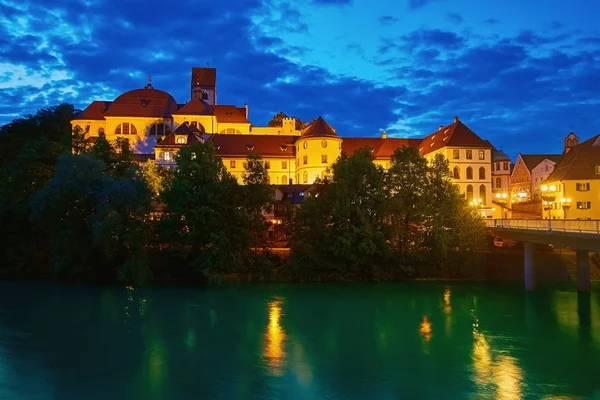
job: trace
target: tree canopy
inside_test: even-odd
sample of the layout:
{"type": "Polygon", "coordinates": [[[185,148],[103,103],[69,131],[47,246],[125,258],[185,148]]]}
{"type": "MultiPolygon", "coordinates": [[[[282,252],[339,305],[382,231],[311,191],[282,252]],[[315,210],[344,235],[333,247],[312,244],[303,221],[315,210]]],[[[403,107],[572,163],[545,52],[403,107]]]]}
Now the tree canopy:
{"type": "MultiPolygon", "coordinates": [[[[293,117],[288,117],[288,115],[281,111],[280,112],[274,115],[272,119],[268,122],[268,126],[271,127],[279,127],[283,126],[283,119],[286,118],[291,118],[293,117]]],[[[294,117],[293,118],[295,118],[295,126],[296,130],[300,130],[304,127],[305,127],[307,123],[302,121],[301,119],[294,117]]]]}

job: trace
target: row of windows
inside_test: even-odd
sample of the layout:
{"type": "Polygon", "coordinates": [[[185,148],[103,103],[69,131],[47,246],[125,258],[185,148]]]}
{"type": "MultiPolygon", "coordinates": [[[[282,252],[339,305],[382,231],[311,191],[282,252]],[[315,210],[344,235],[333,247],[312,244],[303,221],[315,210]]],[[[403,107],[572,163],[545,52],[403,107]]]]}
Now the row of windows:
{"type": "MultiPolygon", "coordinates": [[[[230,160],[229,163],[229,168],[232,169],[236,169],[237,165],[237,164],[236,160],[230,160]]],[[[287,169],[288,167],[287,160],[283,160],[282,162],[281,160],[281,169],[287,169]]],[[[264,161],[265,167],[265,169],[270,169],[271,167],[270,161],[264,161]]]]}
{"type": "MultiPolygon", "coordinates": [[[[323,164],[327,164],[328,162],[328,157],[326,154],[322,154],[324,155],[321,155],[321,163],[323,164]]],[[[304,155],[302,161],[302,165],[307,165],[308,163],[308,156],[306,155],[304,155]]],[[[300,165],[300,160],[298,157],[297,164],[298,165],[300,165]]]]}
{"type": "MultiPolygon", "coordinates": [[[[309,176],[307,171],[304,171],[302,175],[302,183],[306,184],[307,183],[308,183],[309,176]]],[[[315,179],[319,178],[324,179],[326,175],[326,171],[322,171],[320,175],[318,174],[315,175],[315,179]]],[[[300,177],[298,175],[298,181],[300,181],[300,177]]]]}
{"type": "MultiPolygon", "coordinates": [[[[327,140],[322,140],[320,143],[320,144],[322,148],[327,148],[328,144],[327,140]]],[[[307,149],[308,147],[309,146],[308,141],[304,141],[303,146],[304,149],[307,149]]],[[[342,147],[342,142],[339,142],[339,148],[341,151],[342,147]]],[[[295,147],[297,147],[297,151],[300,151],[300,146],[299,144],[295,147]]]]}
{"type": "Polygon", "coordinates": [[[499,163],[501,162],[495,162],[497,163],[492,163],[491,168],[492,168],[492,172],[497,171],[501,171],[501,163],[502,165],[502,170],[507,171],[510,169],[510,163],[508,162],[499,163]]]}
{"type": "MultiPolygon", "coordinates": [[[[453,178],[458,180],[462,178],[461,177],[460,169],[458,166],[453,169],[453,178]]],[[[466,179],[473,179],[473,171],[472,167],[467,167],[466,172],[466,179]]],[[[479,170],[479,179],[486,179],[486,171],[484,167],[480,167],[479,170]]]]}
{"type": "MultiPolygon", "coordinates": [[[[460,150],[458,149],[454,149],[453,152],[453,159],[456,160],[460,159],[460,150]]],[[[481,160],[485,160],[485,151],[483,150],[478,150],[478,159],[481,160]]],[[[472,150],[466,150],[466,159],[469,160],[473,159],[473,155],[472,150]]]]}
{"type": "MultiPolygon", "coordinates": [[[[293,184],[293,180],[291,177],[288,181],[288,179],[287,175],[284,175],[275,177],[276,181],[275,183],[278,184],[293,184]]],[[[271,176],[267,174],[267,184],[271,184],[271,176]]],[[[238,178],[237,174],[232,174],[232,177],[237,180],[238,178]]]]}

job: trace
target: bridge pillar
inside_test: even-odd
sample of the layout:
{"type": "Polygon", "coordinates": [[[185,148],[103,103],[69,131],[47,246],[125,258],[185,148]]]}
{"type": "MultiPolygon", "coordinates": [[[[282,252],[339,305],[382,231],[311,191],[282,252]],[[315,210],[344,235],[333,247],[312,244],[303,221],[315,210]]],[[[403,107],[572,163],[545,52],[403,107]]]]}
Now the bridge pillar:
{"type": "Polygon", "coordinates": [[[589,257],[589,251],[585,250],[576,250],[577,279],[577,286],[579,292],[590,292],[590,279],[589,266],[590,262],[589,257]]]}
{"type": "Polygon", "coordinates": [[[526,242],[524,244],[524,260],[525,282],[525,286],[527,291],[535,291],[537,287],[537,281],[535,271],[535,244],[526,242]]]}

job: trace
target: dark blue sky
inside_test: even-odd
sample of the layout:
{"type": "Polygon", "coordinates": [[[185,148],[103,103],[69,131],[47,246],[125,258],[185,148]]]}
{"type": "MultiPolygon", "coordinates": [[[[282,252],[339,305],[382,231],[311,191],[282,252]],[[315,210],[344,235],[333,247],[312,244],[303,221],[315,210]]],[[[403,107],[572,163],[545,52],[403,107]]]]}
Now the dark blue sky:
{"type": "Polygon", "coordinates": [[[421,137],[451,122],[455,115],[480,135],[515,157],[518,152],[561,152],[563,138],[572,128],[583,140],[600,132],[600,31],[597,27],[600,3],[593,0],[505,0],[499,3],[476,0],[313,0],[300,1],[218,0],[209,1],[94,0],[0,0],[0,124],[44,106],[66,101],[83,108],[94,99],[111,100],[124,91],[145,86],[147,75],[152,75],[155,87],[170,92],[181,104],[189,99],[190,67],[207,65],[218,68],[218,101],[222,104],[249,104],[251,122],[262,126],[279,110],[306,120],[322,115],[343,136],[378,136],[383,128],[393,137],[421,137]]]}

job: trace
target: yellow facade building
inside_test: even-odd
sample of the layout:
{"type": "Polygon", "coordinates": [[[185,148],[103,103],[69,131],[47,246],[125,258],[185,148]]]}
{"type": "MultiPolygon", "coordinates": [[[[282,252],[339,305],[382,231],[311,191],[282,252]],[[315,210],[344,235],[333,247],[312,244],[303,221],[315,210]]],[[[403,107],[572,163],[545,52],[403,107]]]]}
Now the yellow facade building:
{"type": "Polygon", "coordinates": [[[216,70],[212,68],[193,68],[189,102],[179,105],[169,93],[154,88],[150,82],[145,88],[126,92],[112,101],[94,101],[72,121],[74,131],[81,130],[90,141],[102,136],[111,141],[119,137],[128,138],[133,150],[141,160],[153,160],[164,166],[175,166],[176,153],[183,147],[210,139],[229,172],[242,184],[243,164],[250,153],[259,154],[267,165],[269,182],[273,184],[310,184],[327,173],[327,169],[343,153],[351,155],[357,150],[367,146],[371,148],[376,163],[385,169],[389,168],[393,152],[400,147],[415,147],[429,162],[439,153],[448,159],[453,181],[468,200],[490,218],[494,208],[492,192],[492,158],[493,146],[472,131],[456,117],[452,123],[439,129],[422,139],[410,138],[388,138],[385,130],[380,137],[344,138],[320,116],[301,130],[296,129],[295,119],[284,119],[281,127],[256,127],[249,121],[248,106],[223,105],[217,104],[216,70]]]}
{"type": "Polygon", "coordinates": [[[584,142],[571,147],[544,182],[542,188],[545,205],[544,217],[575,219],[600,219],[600,135],[596,135],[584,142]]]}

